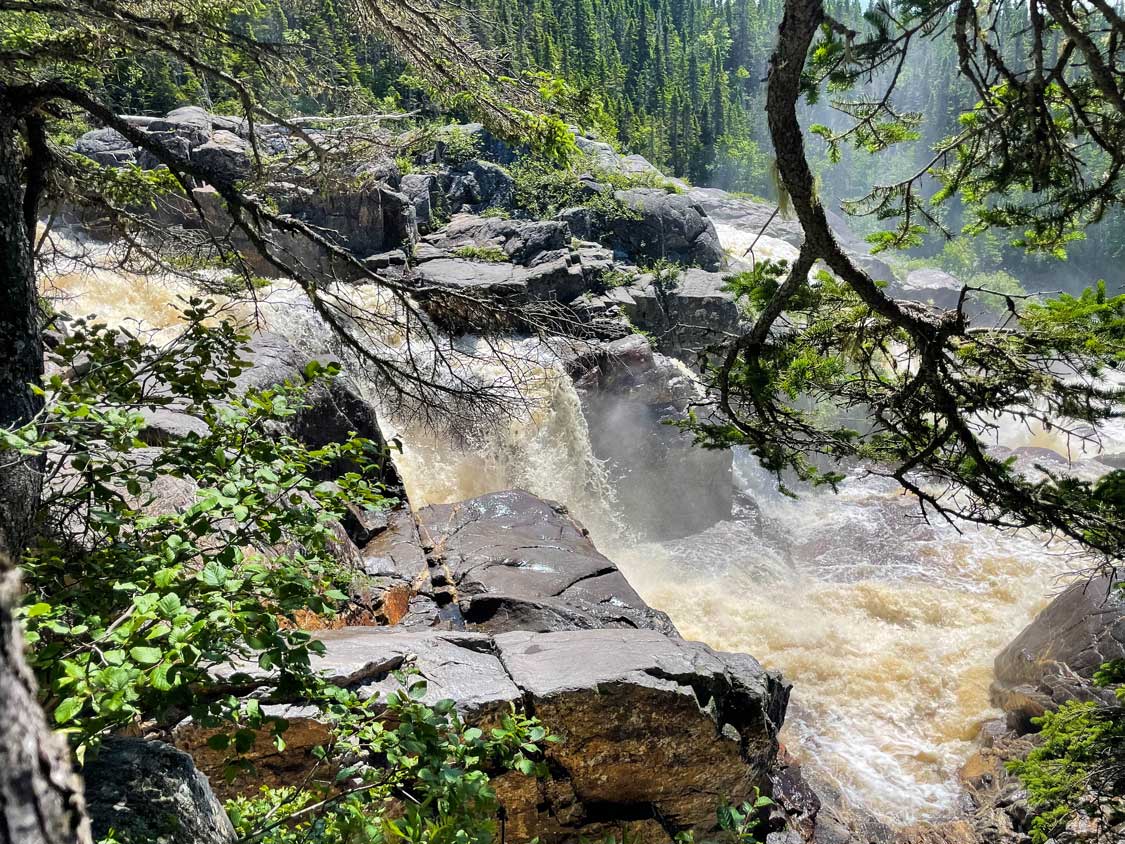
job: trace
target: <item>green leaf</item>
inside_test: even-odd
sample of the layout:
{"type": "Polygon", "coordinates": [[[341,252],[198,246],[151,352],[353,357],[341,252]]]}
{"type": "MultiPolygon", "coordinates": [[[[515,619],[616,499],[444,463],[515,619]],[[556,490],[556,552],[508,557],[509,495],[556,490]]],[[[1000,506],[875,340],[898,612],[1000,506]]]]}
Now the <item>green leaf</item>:
{"type": "Polygon", "coordinates": [[[129,652],[130,657],[136,662],[143,665],[152,665],[161,661],[163,657],[163,652],[160,648],[150,647],[138,646],[132,648],[129,652]]]}
{"type": "Polygon", "coordinates": [[[55,709],[54,716],[56,723],[60,724],[64,724],[72,720],[82,709],[85,703],[84,699],[76,697],[70,697],[63,700],[55,709]]]}

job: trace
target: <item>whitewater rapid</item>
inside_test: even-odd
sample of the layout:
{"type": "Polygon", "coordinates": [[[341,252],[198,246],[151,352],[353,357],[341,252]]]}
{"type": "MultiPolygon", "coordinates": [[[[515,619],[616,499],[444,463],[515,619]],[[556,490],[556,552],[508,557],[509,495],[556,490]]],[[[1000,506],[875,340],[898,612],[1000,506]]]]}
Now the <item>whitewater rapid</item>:
{"type": "MultiPolygon", "coordinates": [[[[981,724],[999,716],[987,697],[994,657],[1059,589],[1075,560],[1033,538],[1005,536],[991,530],[923,523],[913,502],[883,480],[859,477],[846,480],[839,494],[806,491],[795,500],[779,494],[776,485],[746,453],[735,452],[735,484],[748,501],[733,518],[686,539],[656,544],[632,533],[615,512],[616,493],[591,445],[578,394],[547,345],[534,340],[511,340],[500,363],[476,337],[457,340],[464,365],[486,381],[508,378],[528,401],[525,410],[455,443],[432,428],[383,407],[381,422],[404,446],[396,460],[414,506],[452,502],[515,486],[566,504],[650,604],[667,612],[684,635],[724,650],[749,652],[795,685],[783,739],[814,779],[831,782],[853,803],[896,825],[953,814],[959,795],[958,770],[972,751],[981,724]]],[[[174,299],[193,292],[183,279],[125,275],[114,270],[70,271],[61,265],[44,280],[44,290],[65,300],[59,305],[77,314],[95,313],[105,322],[162,330],[175,326],[174,299]]],[[[227,312],[282,334],[312,353],[339,352],[298,291],[282,281],[260,291],[257,305],[233,305],[227,312]]],[[[1053,445],[1046,434],[1013,430],[1005,444],[1053,445]]],[[[373,288],[351,288],[358,309],[385,307],[373,288]]],[[[755,249],[760,257],[790,257],[789,245],[766,239],[755,249]]],[[[348,376],[380,407],[379,389],[356,370],[348,376]]],[[[380,339],[389,355],[403,344],[400,336],[380,339]]],[[[741,254],[744,236],[720,232],[741,254]]],[[[691,495],[689,490],[667,490],[670,495],[691,495]]]]}

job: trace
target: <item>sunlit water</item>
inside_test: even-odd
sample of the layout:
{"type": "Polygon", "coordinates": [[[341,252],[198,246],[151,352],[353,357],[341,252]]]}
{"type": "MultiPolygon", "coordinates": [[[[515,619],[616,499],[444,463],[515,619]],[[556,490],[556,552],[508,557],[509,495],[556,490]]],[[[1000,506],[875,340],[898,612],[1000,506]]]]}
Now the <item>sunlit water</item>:
{"type": "MultiPolygon", "coordinates": [[[[884,481],[856,476],[839,493],[805,492],[797,501],[783,496],[749,456],[737,453],[735,480],[754,506],[696,536],[659,545],[631,535],[614,513],[614,490],[593,452],[578,395],[549,350],[537,341],[511,341],[498,361],[476,337],[457,340],[465,366],[490,383],[505,380],[528,400],[524,409],[452,442],[439,431],[387,407],[381,414],[385,427],[404,442],[397,461],[414,505],[455,501],[516,486],[567,504],[650,603],[668,612],[684,635],[722,649],[750,652],[795,685],[783,738],[814,777],[830,780],[853,802],[891,822],[903,823],[950,814],[958,801],[958,769],[971,752],[980,724],[998,716],[987,697],[994,657],[1055,593],[1075,561],[1029,537],[1004,536],[990,530],[925,524],[913,503],[884,481]]],[[[43,287],[69,297],[62,306],[74,314],[96,313],[107,322],[170,330],[177,319],[170,303],[191,291],[182,279],[128,276],[109,269],[82,273],[59,265],[43,287]]],[[[257,308],[239,305],[229,312],[283,334],[312,352],[334,352],[331,338],[293,286],[279,283],[263,291],[257,308]]],[[[1061,448],[1053,433],[1005,427],[1002,444],[1061,448]]],[[[374,288],[354,288],[350,294],[362,309],[387,307],[374,288]]],[[[374,383],[355,370],[349,377],[378,405],[383,399],[374,383]]],[[[758,257],[790,257],[788,244],[766,240],[758,257]]],[[[388,355],[403,346],[402,336],[376,338],[388,355]]],[[[724,243],[741,253],[744,235],[723,231],[724,243]]]]}

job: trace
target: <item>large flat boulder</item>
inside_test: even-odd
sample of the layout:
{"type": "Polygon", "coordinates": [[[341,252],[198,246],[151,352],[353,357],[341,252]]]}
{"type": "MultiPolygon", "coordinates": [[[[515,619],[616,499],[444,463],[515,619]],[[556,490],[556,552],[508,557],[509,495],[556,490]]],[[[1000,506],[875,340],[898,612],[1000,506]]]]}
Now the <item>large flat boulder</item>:
{"type": "Polygon", "coordinates": [[[1053,709],[1070,699],[1114,702],[1113,690],[1092,685],[1093,674],[1104,662],[1125,658],[1125,596],[1107,575],[1073,584],[1053,600],[1025,630],[996,657],[992,696],[994,704],[1006,710],[1012,727],[1027,729],[1031,718],[1053,709]]]}
{"type": "MultiPolygon", "coordinates": [[[[508,836],[517,841],[538,836],[545,844],[603,836],[610,831],[645,831],[647,840],[671,841],[678,831],[712,831],[719,802],[744,799],[766,784],[790,688],[748,656],[724,653],[650,630],[612,629],[540,633],[517,631],[493,637],[469,633],[363,628],[347,628],[316,635],[327,645],[324,656],[316,658],[316,668],[367,697],[396,688],[391,672],[411,662],[427,681],[426,702],[451,697],[468,722],[489,725],[513,704],[535,713],[562,741],[547,748],[548,778],[541,782],[513,773],[494,781],[506,812],[508,836]]],[[[328,736],[313,713],[288,710],[287,749],[280,754],[267,740],[259,741],[258,774],[229,786],[230,792],[251,790],[258,782],[298,777],[313,764],[312,745],[328,736]]],[[[195,755],[204,770],[219,769],[221,755],[205,746],[209,733],[189,726],[179,729],[176,741],[195,755]]]]}
{"type": "MultiPolygon", "coordinates": [[[[647,606],[611,560],[597,551],[587,532],[561,505],[541,499],[519,489],[489,494],[454,504],[426,506],[414,514],[428,562],[427,576],[415,588],[443,610],[439,618],[453,626],[496,633],[514,630],[547,631],[601,628],[650,629],[677,636],[668,616],[647,606]]],[[[392,534],[376,546],[376,553],[383,558],[394,539],[392,534]]],[[[389,555],[411,565],[402,543],[389,555]]]]}

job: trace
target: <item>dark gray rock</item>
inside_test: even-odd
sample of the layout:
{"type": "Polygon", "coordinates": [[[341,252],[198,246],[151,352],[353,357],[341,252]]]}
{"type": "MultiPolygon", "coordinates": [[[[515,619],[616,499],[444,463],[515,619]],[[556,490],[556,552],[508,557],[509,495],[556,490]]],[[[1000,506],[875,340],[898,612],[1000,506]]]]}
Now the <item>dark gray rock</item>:
{"type": "MultiPolygon", "coordinates": [[[[327,382],[321,381],[306,393],[304,405],[287,423],[288,432],[309,448],[320,448],[330,443],[345,441],[352,432],[383,447],[382,482],[390,494],[402,494],[402,483],[389,456],[374,407],[353,390],[344,378],[339,377],[327,382]]],[[[263,331],[252,337],[243,356],[251,365],[234,380],[239,391],[269,388],[286,382],[303,383],[304,369],[315,358],[296,349],[286,337],[263,331]]],[[[358,467],[346,460],[342,460],[325,469],[317,476],[319,480],[329,480],[358,467]]]]}
{"type": "Polygon", "coordinates": [[[496,263],[459,258],[438,257],[421,263],[416,270],[416,277],[427,286],[416,290],[415,296],[437,324],[451,333],[463,333],[485,330],[511,330],[523,327],[524,307],[531,302],[568,303],[586,290],[586,280],[580,264],[571,262],[568,255],[529,267],[505,262],[496,263]]]}
{"type": "Polygon", "coordinates": [[[615,197],[639,216],[635,218],[616,218],[608,222],[607,230],[596,238],[632,258],[653,261],[664,259],[713,271],[718,270],[724,262],[724,254],[713,225],[701,207],[687,195],[671,193],[659,188],[635,188],[616,192],[615,197]]]}
{"type": "MultiPolygon", "coordinates": [[[[418,236],[414,204],[407,196],[376,184],[367,184],[352,190],[321,192],[294,186],[275,185],[271,191],[282,213],[289,214],[324,231],[328,238],[359,256],[412,246],[418,236]]],[[[312,268],[322,265],[325,260],[318,249],[301,238],[293,240],[292,249],[312,268]]]]}
{"type": "Polygon", "coordinates": [[[1010,725],[1018,729],[1028,730],[1030,720],[1070,699],[1114,701],[1113,690],[1091,685],[1093,675],[1103,662],[1125,658],[1125,600],[1119,588],[1112,588],[1109,577],[1101,576],[1088,581],[1084,579],[1066,589],[1006,648],[996,658],[992,695],[993,703],[1008,712],[1010,725]]]}
{"type": "Polygon", "coordinates": [[[530,267],[544,252],[556,252],[567,247],[571,235],[565,223],[554,221],[536,221],[513,219],[488,218],[465,214],[456,216],[440,231],[425,238],[426,242],[448,253],[463,247],[493,247],[502,250],[513,263],[530,267]]]}
{"type": "Polygon", "coordinates": [[[107,737],[94,757],[87,762],[83,771],[86,803],[95,840],[99,840],[113,830],[122,844],[232,844],[236,839],[235,831],[204,775],[196,768],[189,754],[161,742],[151,742],[136,738],[107,737]]]}
{"type": "Polygon", "coordinates": [[[144,425],[139,434],[139,439],[151,446],[158,446],[170,444],[189,436],[201,437],[207,435],[210,430],[206,423],[198,418],[171,408],[145,408],[141,412],[145,418],[144,425]]]}
{"type": "Polygon", "coordinates": [[[658,349],[682,359],[692,365],[696,364],[699,352],[737,332],[740,322],[740,313],[732,294],[724,290],[725,276],[695,268],[688,268],[658,284],[653,275],[643,275],[627,291],[633,302],[624,308],[633,324],[651,334],[658,349]]]}
{"type": "Polygon", "coordinates": [[[501,166],[492,162],[475,160],[466,163],[451,171],[451,183],[446,195],[449,206],[455,211],[467,210],[477,212],[489,208],[512,208],[515,188],[513,177],[501,166]]]}
{"type": "MultiPolygon", "coordinates": [[[[162,134],[153,136],[168,153],[180,160],[187,160],[191,158],[191,144],[187,138],[173,134],[162,134]]],[[[137,148],[136,153],[137,164],[143,169],[149,170],[158,168],[164,164],[162,158],[154,152],[145,148],[137,148]]]]}
{"type": "Polygon", "coordinates": [[[357,689],[364,698],[385,695],[401,687],[390,673],[412,663],[427,680],[427,691],[423,701],[431,704],[443,699],[451,699],[457,702],[459,711],[464,715],[479,717],[507,710],[511,702],[520,700],[521,693],[494,652],[492,640],[481,633],[440,631],[404,631],[398,628],[354,627],[317,633],[317,638],[327,646],[324,656],[316,660],[315,667],[338,685],[357,689]]]}
{"type": "Polygon", "coordinates": [[[115,129],[109,127],[89,131],[80,136],[76,142],[75,147],[78,153],[92,157],[96,154],[132,150],[132,144],[115,129]]]}
{"type": "Polygon", "coordinates": [[[856,265],[865,272],[875,281],[887,282],[892,284],[897,280],[897,276],[889,264],[878,257],[864,252],[849,252],[849,256],[856,265]]]}
{"type": "Polygon", "coordinates": [[[615,150],[609,144],[591,139],[577,134],[574,140],[580,151],[592,161],[597,167],[616,172],[620,172],[620,162],[621,158],[615,150]]]}
{"type": "Polygon", "coordinates": [[[220,130],[213,133],[208,141],[191,150],[191,160],[221,184],[228,184],[247,177],[251,170],[251,149],[248,142],[232,132],[220,130]]]}
{"type": "Polygon", "coordinates": [[[456,599],[458,613],[452,617],[455,623],[483,631],[584,629],[606,627],[646,628],[677,635],[667,616],[648,607],[610,560],[597,551],[587,532],[561,506],[519,490],[494,493],[451,505],[432,505],[416,512],[423,548],[429,548],[429,583],[421,587],[439,603],[456,599]]]}
{"type": "Polygon", "coordinates": [[[448,204],[438,176],[434,174],[408,174],[401,177],[399,190],[411,201],[414,207],[417,224],[420,232],[427,233],[449,216],[448,204]]]}
{"type": "Polygon", "coordinates": [[[151,135],[176,135],[186,138],[192,148],[204,144],[210,139],[213,129],[212,117],[205,109],[195,106],[185,106],[171,111],[162,119],[151,121],[145,128],[151,135]]]}

